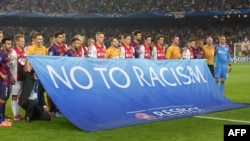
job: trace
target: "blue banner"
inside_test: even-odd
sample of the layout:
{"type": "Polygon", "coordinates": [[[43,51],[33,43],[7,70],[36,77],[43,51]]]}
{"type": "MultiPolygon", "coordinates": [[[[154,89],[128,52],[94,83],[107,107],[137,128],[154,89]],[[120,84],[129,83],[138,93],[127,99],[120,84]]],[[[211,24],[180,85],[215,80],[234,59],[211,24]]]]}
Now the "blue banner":
{"type": "Polygon", "coordinates": [[[217,87],[213,78],[210,73],[205,60],[165,60],[159,61],[140,59],[97,59],[70,57],[44,56],[34,56],[30,55],[28,58],[39,78],[52,100],[69,121],[81,129],[87,132],[93,132],[101,130],[151,122],[157,121],[197,115],[217,111],[243,107],[248,105],[235,103],[228,100],[220,91],[217,87]]]}

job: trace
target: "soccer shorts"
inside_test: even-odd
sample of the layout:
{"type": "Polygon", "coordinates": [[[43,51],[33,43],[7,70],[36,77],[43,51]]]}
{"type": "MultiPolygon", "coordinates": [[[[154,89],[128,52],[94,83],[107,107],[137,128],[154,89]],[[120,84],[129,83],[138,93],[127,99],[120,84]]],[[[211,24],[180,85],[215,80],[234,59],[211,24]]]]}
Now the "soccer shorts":
{"type": "Polygon", "coordinates": [[[227,65],[223,66],[215,66],[215,78],[222,78],[226,79],[227,78],[228,70],[226,66],[227,65]]]}
{"type": "Polygon", "coordinates": [[[13,95],[17,95],[21,94],[22,88],[22,81],[16,81],[16,82],[13,86],[12,84],[12,89],[11,94],[13,95]]]}
{"type": "Polygon", "coordinates": [[[10,95],[10,90],[11,86],[9,85],[5,85],[1,83],[0,84],[0,99],[7,100],[8,100],[8,99],[10,95]]]}

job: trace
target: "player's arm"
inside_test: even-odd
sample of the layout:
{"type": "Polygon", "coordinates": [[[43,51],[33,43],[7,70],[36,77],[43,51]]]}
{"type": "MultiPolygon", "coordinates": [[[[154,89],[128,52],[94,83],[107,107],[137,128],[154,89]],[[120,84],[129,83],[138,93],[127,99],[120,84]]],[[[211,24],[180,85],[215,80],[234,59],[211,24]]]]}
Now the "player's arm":
{"type": "Polygon", "coordinates": [[[227,56],[228,64],[228,71],[231,72],[232,71],[231,58],[229,47],[228,48],[227,56]]]}
{"type": "Polygon", "coordinates": [[[125,50],[123,46],[121,46],[120,49],[120,58],[125,59],[125,50]]]}
{"type": "Polygon", "coordinates": [[[55,55],[56,53],[56,51],[54,47],[50,47],[48,51],[48,55],[51,56],[55,55]]]}
{"type": "Polygon", "coordinates": [[[93,45],[89,47],[89,51],[88,54],[89,58],[97,58],[97,54],[96,47],[93,45]]]}
{"type": "Polygon", "coordinates": [[[112,57],[111,54],[111,50],[112,49],[108,48],[105,53],[106,53],[106,58],[111,58],[112,57]]]}
{"type": "Polygon", "coordinates": [[[166,59],[170,59],[172,52],[172,48],[170,47],[168,48],[167,49],[165,57],[166,59]]]}
{"type": "Polygon", "coordinates": [[[139,58],[144,58],[145,56],[145,49],[144,45],[141,45],[139,48],[139,58]]]}
{"type": "Polygon", "coordinates": [[[151,58],[155,60],[157,60],[157,52],[156,47],[153,47],[152,52],[151,58]]]}

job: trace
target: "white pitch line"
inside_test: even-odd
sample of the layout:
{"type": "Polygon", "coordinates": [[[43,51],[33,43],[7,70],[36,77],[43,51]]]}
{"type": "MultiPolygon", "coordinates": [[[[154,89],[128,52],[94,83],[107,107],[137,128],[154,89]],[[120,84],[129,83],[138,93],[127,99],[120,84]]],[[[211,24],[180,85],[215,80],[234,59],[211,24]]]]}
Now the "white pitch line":
{"type": "Polygon", "coordinates": [[[250,124],[250,121],[238,120],[230,119],[220,118],[212,117],[200,116],[196,116],[194,117],[201,118],[209,119],[216,120],[220,120],[224,121],[237,122],[246,123],[250,124]]]}

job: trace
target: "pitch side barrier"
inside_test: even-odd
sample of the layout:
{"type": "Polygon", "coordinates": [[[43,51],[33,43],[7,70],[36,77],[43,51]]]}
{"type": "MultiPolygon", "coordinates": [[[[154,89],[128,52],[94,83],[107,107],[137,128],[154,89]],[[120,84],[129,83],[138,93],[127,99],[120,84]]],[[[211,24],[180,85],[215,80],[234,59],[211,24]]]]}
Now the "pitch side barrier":
{"type": "Polygon", "coordinates": [[[231,58],[231,61],[235,63],[240,62],[250,62],[250,56],[235,56],[231,58]]]}
{"type": "Polygon", "coordinates": [[[94,132],[102,130],[127,126],[177,118],[199,115],[212,112],[248,106],[247,104],[234,103],[228,100],[217,87],[213,78],[206,64],[205,60],[157,60],[135,59],[97,59],[73,57],[45,56],[28,55],[28,59],[33,67],[43,85],[50,97],[66,118],[76,126],[87,132],[94,132]]]}

